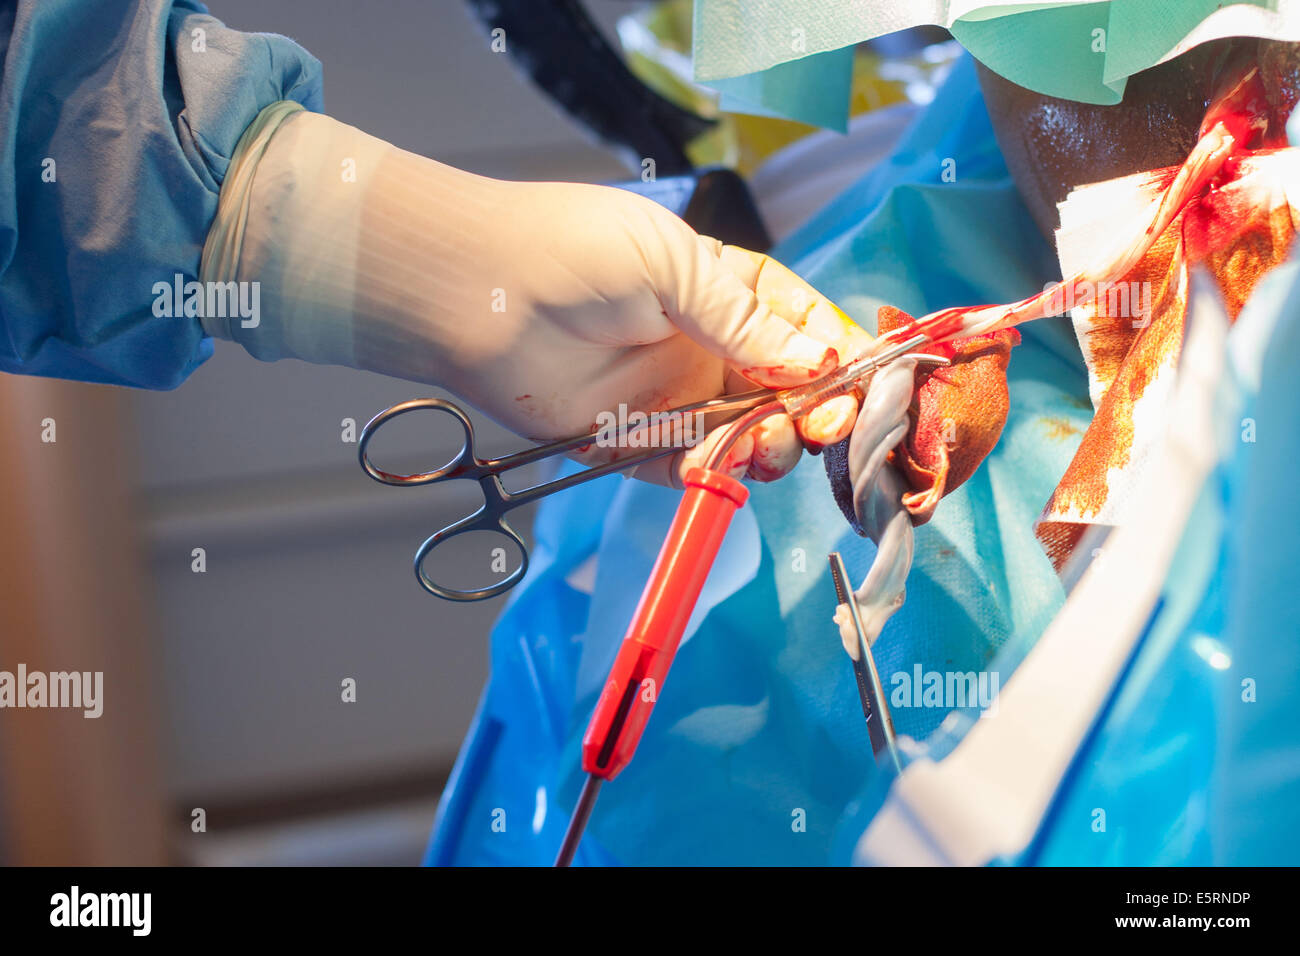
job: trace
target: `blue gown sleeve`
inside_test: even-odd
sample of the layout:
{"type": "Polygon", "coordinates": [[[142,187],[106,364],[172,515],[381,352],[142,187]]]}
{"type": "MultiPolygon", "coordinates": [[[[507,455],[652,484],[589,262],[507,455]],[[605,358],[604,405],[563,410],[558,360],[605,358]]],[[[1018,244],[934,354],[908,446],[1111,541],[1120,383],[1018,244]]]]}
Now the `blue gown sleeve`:
{"type": "Polygon", "coordinates": [[[216,211],[221,183],[239,136],[264,106],[286,98],[317,112],[322,109],[321,67],[316,59],[287,37],[229,30],[195,0],[25,0],[0,2],[0,371],[163,389],[176,387],[213,352],[197,318],[156,306],[155,284],[196,281],[203,243],[216,211]]]}

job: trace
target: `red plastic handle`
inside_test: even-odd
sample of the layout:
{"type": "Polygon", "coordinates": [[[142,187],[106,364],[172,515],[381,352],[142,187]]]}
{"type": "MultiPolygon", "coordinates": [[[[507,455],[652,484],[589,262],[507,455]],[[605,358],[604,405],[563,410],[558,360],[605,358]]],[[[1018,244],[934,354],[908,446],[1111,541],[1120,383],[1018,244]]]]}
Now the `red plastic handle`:
{"type": "Polygon", "coordinates": [[[684,631],[735,511],[746,502],[749,490],[733,478],[698,467],[690,470],[685,478],[686,489],[583,739],[583,767],[588,773],[608,780],[614,778],[630,762],[678,647],[684,631]]]}

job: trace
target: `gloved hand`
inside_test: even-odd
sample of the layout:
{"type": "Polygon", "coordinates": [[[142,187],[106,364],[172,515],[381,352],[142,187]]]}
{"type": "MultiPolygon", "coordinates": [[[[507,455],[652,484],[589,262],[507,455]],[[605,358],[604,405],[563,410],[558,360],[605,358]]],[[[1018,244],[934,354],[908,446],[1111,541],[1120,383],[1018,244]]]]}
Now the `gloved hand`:
{"type": "MultiPolygon", "coordinates": [[[[654,411],[755,387],[801,385],[860,353],[872,339],[816,291],[772,259],[701,236],[662,207],[628,191],[591,185],[505,182],[476,176],[409,153],[327,117],[276,103],[250,127],[233,158],[204,255],[203,279],[259,281],[262,322],[248,329],[237,319],[204,318],[208,333],[237,340],[259,359],[291,357],[361,368],[444,387],[524,437],[546,441],[590,430],[601,412],[654,411]]],[[[728,461],[730,473],[771,481],[794,467],[804,441],[816,448],[845,438],[856,419],[857,398],[842,395],[794,426],[785,415],[770,419],[734,447],[728,461]]],[[[708,439],[687,451],[640,466],[637,477],[678,485],[684,469],[703,460],[712,443],[708,439]]],[[[604,461],[624,450],[592,444],[583,460],[604,461]]]]}

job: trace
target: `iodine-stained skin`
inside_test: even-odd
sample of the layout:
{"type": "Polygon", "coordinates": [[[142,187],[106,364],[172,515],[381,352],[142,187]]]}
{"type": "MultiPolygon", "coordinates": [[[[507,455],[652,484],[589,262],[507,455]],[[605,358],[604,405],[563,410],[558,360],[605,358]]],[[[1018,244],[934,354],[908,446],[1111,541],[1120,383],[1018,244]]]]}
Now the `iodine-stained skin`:
{"type": "MultiPolygon", "coordinates": [[[[1105,267],[1094,276],[1086,272],[1077,278],[1117,280],[1130,271],[1147,270],[1158,259],[1168,230],[1190,230],[1189,242],[1212,267],[1227,298],[1243,298],[1258,275],[1272,266],[1289,242],[1269,242],[1269,255],[1252,255],[1250,235],[1274,237],[1278,230],[1248,224],[1246,215],[1207,242],[1200,208],[1224,205],[1216,197],[1239,173],[1240,158],[1249,150],[1284,145],[1284,123],[1297,101],[1300,45],[1237,38],[1206,45],[1130,79],[1123,104],[1107,107],[1079,104],[1031,93],[982,70],[981,80],[999,141],[1018,186],[1041,228],[1049,234],[1056,224],[1056,203],[1081,183],[1102,181],[1167,164],[1166,200],[1196,196],[1197,202],[1173,223],[1161,218],[1159,232],[1134,237],[1131,265],[1105,267]],[[1233,272],[1252,275],[1252,282],[1233,281],[1233,272]],[[1198,143],[1197,159],[1178,169],[1198,143]]],[[[999,436],[1006,414],[1005,368],[1010,342],[984,355],[982,345],[960,349],[970,355],[972,388],[958,389],[962,365],[923,374],[919,382],[913,428],[895,456],[911,487],[905,501],[918,523],[928,518],[940,498],[971,474],[999,436]],[[970,392],[992,388],[993,402],[986,409],[970,392]]],[[[852,509],[848,455],[841,449],[828,449],[826,465],[836,500],[857,531],[864,531],[852,509]]],[[[882,334],[907,319],[887,306],[880,314],[882,334]]],[[[1044,313],[1040,302],[1017,310],[1021,319],[1044,313]]],[[[1093,423],[1098,434],[1123,428],[1123,421],[1093,423]]],[[[1104,470],[1114,442],[1093,456],[1104,470]]],[[[964,310],[953,310],[952,322],[961,322],[964,310]]]]}
{"type": "Polygon", "coordinates": [[[998,143],[1018,189],[1041,231],[1051,240],[1058,223],[1056,206],[1077,186],[1182,163],[1195,144],[1209,105],[1223,78],[1246,62],[1258,62],[1270,120],[1269,136],[1275,146],[1287,119],[1300,97],[1300,44],[1250,38],[1231,38],[1205,43],[1174,59],[1130,77],[1121,103],[1109,106],[1078,103],[1031,92],[976,64],[979,80],[998,143]]]}
{"type": "Polygon", "coordinates": [[[1131,79],[1123,103],[1113,108],[1075,104],[1027,92],[981,68],[980,81],[1000,145],[1020,191],[1041,229],[1050,234],[1057,224],[1057,203],[1078,188],[1077,202],[1089,203],[1089,183],[1131,179],[1131,205],[1138,209],[1167,186],[1166,200],[1197,173],[1192,162],[1181,166],[1192,148],[1212,159],[1205,146],[1219,136],[1230,152],[1225,162],[1210,163],[1190,202],[1161,232],[1150,250],[1124,274],[1116,277],[1120,286],[1152,289],[1148,313],[1136,324],[1128,308],[1114,309],[1106,298],[1088,302],[1074,318],[1090,373],[1097,414],[1041,517],[1035,531],[1056,568],[1062,567],[1091,523],[1114,524],[1124,521],[1125,493],[1141,465],[1142,438],[1135,423],[1158,421],[1159,390],[1144,404],[1152,383],[1175,364],[1181,348],[1189,273],[1195,266],[1208,269],[1233,322],[1261,276],[1286,258],[1294,241],[1293,213],[1271,152],[1286,145],[1284,124],[1300,98],[1300,44],[1239,38],[1207,44],[1131,79]]]}

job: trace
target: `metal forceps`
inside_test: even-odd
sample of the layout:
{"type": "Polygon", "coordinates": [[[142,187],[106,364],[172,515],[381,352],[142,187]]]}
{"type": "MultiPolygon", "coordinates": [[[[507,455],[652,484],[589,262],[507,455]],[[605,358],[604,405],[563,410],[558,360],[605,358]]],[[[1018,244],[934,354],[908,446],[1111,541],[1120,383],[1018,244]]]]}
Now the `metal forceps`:
{"type": "MultiPolygon", "coordinates": [[[[506,520],[507,513],[543,497],[684,449],[680,444],[633,449],[628,454],[578,473],[535,484],[517,492],[508,491],[501,481],[503,475],[518,468],[565,454],[595,442],[600,432],[595,431],[524,450],[501,458],[481,459],[475,451],[473,424],[465,412],[454,403],[438,398],[422,398],[399,403],[374,416],[363,428],[357,450],[361,466],[370,477],[381,483],[401,487],[432,484],[459,479],[477,481],[485,498],[482,507],[433,534],[423,542],[414,556],[414,570],[423,588],[443,599],[464,602],[488,599],[508,591],[524,577],[528,566],[528,550],[522,538],[506,520]],[[368,453],[369,443],[384,425],[400,416],[419,411],[435,411],[451,416],[461,427],[465,436],[460,449],[447,464],[432,471],[406,475],[387,472],[375,466],[368,453]],[[430,577],[423,564],[436,547],[455,536],[476,531],[486,531],[506,537],[518,547],[522,557],[520,566],[500,581],[481,588],[461,589],[442,586],[430,577]]],[[[748,410],[770,401],[775,393],[770,389],[762,389],[701,401],[673,409],[669,414],[717,413],[748,410]]],[[[621,438],[637,429],[620,432],[621,438]]]]}
{"type": "MultiPolygon", "coordinates": [[[[493,459],[480,459],[475,452],[473,426],[465,412],[453,403],[436,397],[401,402],[376,415],[362,429],[358,450],[359,463],[371,479],[401,488],[466,478],[479,483],[485,503],[475,511],[428,537],[414,554],[414,570],[421,585],[433,595],[452,601],[477,601],[503,594],[524,578],[528,567],[528,553],[524,541],[505,519],[508,512],[549,495],[681,450],[679,445],[639,448],[624,456],[574,474],[539,483],[514,493],[505,489],[500,476],[520,467],[574,451],[597,440],[597,430],[493,459]],[[383,471],[372,462],[368,453],[369,443],[385,424],[405,414],[424,410],[442,412],[456,419],[465,434],[461,449],[446,465],[432,471],[405,475],[383,471]],[[520,566],[498,582],[481,588],[461,589],[439,585],[426,572],[424,563],[436,547],[457,535],[481,530],[504,536],[514,543],[522,555],[520,566]]],[[[876,355],[863,356],[809,384],[779,391],[767,388],[705,400],[672,409],[667,414],[746,412],[731,423],[735,430],[714,453],[724,452],[732,440],[767,415],[783,411],[798,419],[829,398],[849,392],[873,371],[928,341],[927,337],[921,333],[876,355]]],[[[932,364],[948,364],[942,357],[923,354],[917,357],[932,364]]],[[[619,432],[621,438],[637,429],[619,432]]]]}

